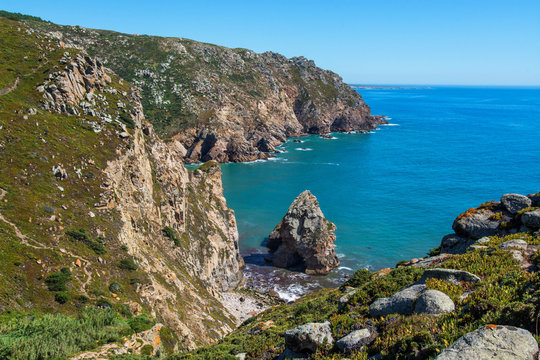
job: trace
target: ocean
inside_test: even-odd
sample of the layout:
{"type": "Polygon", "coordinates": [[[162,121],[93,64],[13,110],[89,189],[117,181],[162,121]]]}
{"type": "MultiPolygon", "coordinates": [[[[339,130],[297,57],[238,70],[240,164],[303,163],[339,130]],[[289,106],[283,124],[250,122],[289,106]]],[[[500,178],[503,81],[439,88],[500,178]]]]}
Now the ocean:
{"type": "Polygon", "coordinates": [[[235,210],[240,236],[240,248],[246,262],[246,274],[252,286],[276,290],[283,297],[290,300],[321,287],[334,286],[358,268],[374,270],[394,266],[398,261],[425,256],[428,250],[439,245],[442,237],[451,232],[453,220],[462,212],[487,200],[499,200],[502,194],[512,192],[527,194],[540,191],[540,88],[429,87],[425,88],[380,88],[359,90],[374,114],[388,116],[390,124],[367,134],[332,133],[333,139],[327,139],[314,135],[298,138],[302,144],[289,139],[281,148],[286,151],[272,160],[222,165],[224,192],[229,206],[235,210]],[[308,188],[318,199],[325,217],[337,225],[336,249],[342,265],[326,277],[307,275],[270,267],[263,259],[266,249],[261,244],[279,222],[296,196],[308,188]]]}

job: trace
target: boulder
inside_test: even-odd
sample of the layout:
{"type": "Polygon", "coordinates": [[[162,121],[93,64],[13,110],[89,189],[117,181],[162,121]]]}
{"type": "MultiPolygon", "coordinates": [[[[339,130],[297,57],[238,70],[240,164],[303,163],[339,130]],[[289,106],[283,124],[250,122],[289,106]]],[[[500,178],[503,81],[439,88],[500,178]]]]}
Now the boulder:
{"type": "Polygon", "coordinates": [[[364,329],[355,330],[351,332],[347,335],[337,341],[336,344],[337,348],[342,352],[346,352],[347,353],[360,348],[363,346],[369,345],[375,338],[377,334],[372,329],[366,328],[362,328],[364,329]]]}
{"type": "Polygon", "coordinates": [[[466,212],[458,216],[454,222],[452,227],[456,234],[462,237],[473,239],[478,239],[483,237],[497,235],[501,221],[494,217],[495,213],[493,211],[486,209],[471,209],[466,212]]]}
{"type": "Polygon", "coordinates": [[[415,307],[414,312],[418,314],[441,315],[445,313],[455,311],[455,306],[452,300],[444,293],[440,291],[436,290],[426,290],[417,299],[415,307]]]}
{"type": "Polygon", "coordinates": [[[511,214],[515,214],[521,210],[528,207],[532,206],[532,201],[528,197],[518,194],[506,194],[501,197],[501,202],[504,206],[511,214]]]}
{"type": "Polygon", "coordinates": [[[276,359],[279,360],[286,360],[290,359],[299,360],[306,360],[310,359],[310,355],[309,354],[301,353],[297,353],[289,349],[285,349],[285,351],[276,359]]]}
{"type": "Polygon", "coordinates": [[[324,346],[329,348],[333,346],[334,340],[332,336],[332,332],[330,326],[330,322],[327,321],[323,323],[310,323],[303,325],[291,330],[286,331],[285,336],[285,341],[286,347],[294,352],[301,353],[306,352],[315,353],[319,347],[324,346]]]}
{"type": "Polygon", "coordinates": [[[540,228],[540,209],[536,209],[536,210],[526,212],[521,215],[521,222],[527,227],[532,229],[536,229],[540,228]]]}
{"type": "Polygon", "coordinates": [[[459,285],[462,282],[469,282],[473,283],[478,282],[481,280],[479,277],[469,272],[460,270],[439,268],[433,269],[427,269],[423,274],[418,283],[424,283],[427,279],[432,278],[443,280],[459,285]]]}
{"type": "Polygon", "coordinates": [[[347,291],[343,296],[342,295],[338,301],[338,310],[342,310],[348,303],[350,300],[350,298],[359,290],[352,288],[354,289],[347,291]]]}
{"type": "Polygon", "coordinates": [[[315,197],[307,190],[299,195],[290,206],[286,214],[270,235],[267,246],[274,254],[272,259],[274,266],[286,268],[302,267],[307,274],[328,274],[331,270],[339,265],[339,261],[335,252],[335,234],[336,226],[325,218],[315,197]]]}
{"type": "Polygon", "coordinates": [[[474,243],[474,240],[467,239],[458,235],[454,234],[448,234],[442,238],[441,243],[441,253],[452,254],[461,254],[466,252],[467,248],[474,243]]]}
{"type": "Polygon", "coordinates": [[[472,359],[479,360],[536,360],[539,348],[535,339],[529,331],[519,328],[508,326],[487,325],[475,331],[466,334],[460,338],[450,346],[442,351],[435,359],[438,360],[468,360],[472,359]]]}
{"type": "Polygon", "coordinates": [[[526,250],[528,245],[527,242],[521,239],[513,239],[515,240],[511,240],[501,243],[498,248],[505,249],[511,249],[526,250]]]}
{"type": "Polygon", "coordinates": [[[415,284],[405,288],[388,298],[379,298],[372,303],[369,308],[370,316],[374,317],[383,316],[396,313],[396,314],[409,315],[413,313],[413,306],[419,294],[426,290],[426,286],[423,284],[415,284]]]}

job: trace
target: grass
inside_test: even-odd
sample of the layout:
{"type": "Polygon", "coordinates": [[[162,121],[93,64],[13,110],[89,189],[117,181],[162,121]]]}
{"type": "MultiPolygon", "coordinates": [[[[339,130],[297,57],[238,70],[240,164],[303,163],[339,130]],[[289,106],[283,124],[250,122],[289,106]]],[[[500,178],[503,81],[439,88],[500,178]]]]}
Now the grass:
{"type": "Polygon", "coordinates": [[[4,314],[0,323],[0,358],[34,360],[63,358],[80,351],[92,349],[102,344],[118,341],[131,330],[128,324],[113,310],[103,310],[92,307],[86,307],[79,317],[75,318],[60,314],[35,315],[31,314],[4,314]]]}

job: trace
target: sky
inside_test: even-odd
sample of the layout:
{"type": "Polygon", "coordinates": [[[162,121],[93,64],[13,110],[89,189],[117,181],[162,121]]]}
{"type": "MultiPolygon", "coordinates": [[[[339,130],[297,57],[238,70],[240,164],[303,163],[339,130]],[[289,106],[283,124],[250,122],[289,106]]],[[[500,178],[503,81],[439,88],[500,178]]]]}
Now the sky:
{"type": "Polygon", "coordinates": [[[281,53],[288,57],[304,56],[315,61],[318,66],[337,72],[349,83],[362,84],[515,85],[526,86],[540,86],[540,0],[345,0],[337,1],[301,0],[199,1],[97,0],[88,1],[68,0],[0,0],[0,9],[38,16],[56,23],[142,34],[181,37],[231,47],[249,48],[257,52],[272,51],[281,53]]]}

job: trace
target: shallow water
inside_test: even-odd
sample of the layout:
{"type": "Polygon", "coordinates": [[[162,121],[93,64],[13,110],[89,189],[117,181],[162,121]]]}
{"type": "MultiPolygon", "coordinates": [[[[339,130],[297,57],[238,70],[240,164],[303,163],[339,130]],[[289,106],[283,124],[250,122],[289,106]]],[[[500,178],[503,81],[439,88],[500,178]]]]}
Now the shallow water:
{"type": "Polygon", "coordinates": [[[311,136],[299,138],[303,143],[289,141],[281,147],[287,151],[270,161],[222,165],[224,189],[229,206],[235,210],[239,228],[241,253],[246,257],[247,271],[253,282],[260,281],[259,285],[274,288],[289,298],[320,286],[331,286],[355,269],[366,267],[373,270],[393,266],[400,260],[424,256],[429,249],[438,246],[443,235],[452,232],[452,222],[458,214],[487,200],[498,200],[503,193],[514,192],[525,194],[540,191],[540,88],[472,88],[437,87],[426,89],[372,89],[360,91],[374,114],[388,115],[393,126],[384,126],[368,134],[332,134],[335,140],[311,136]],[[285,213],[292,200],[305,189],[309,189],[318,199],[325,216],[337,225],[337,249],[342,265],[327,277],[313,277],[266,266],[260,254],[267,252],[261,244],[285,213]]]}

